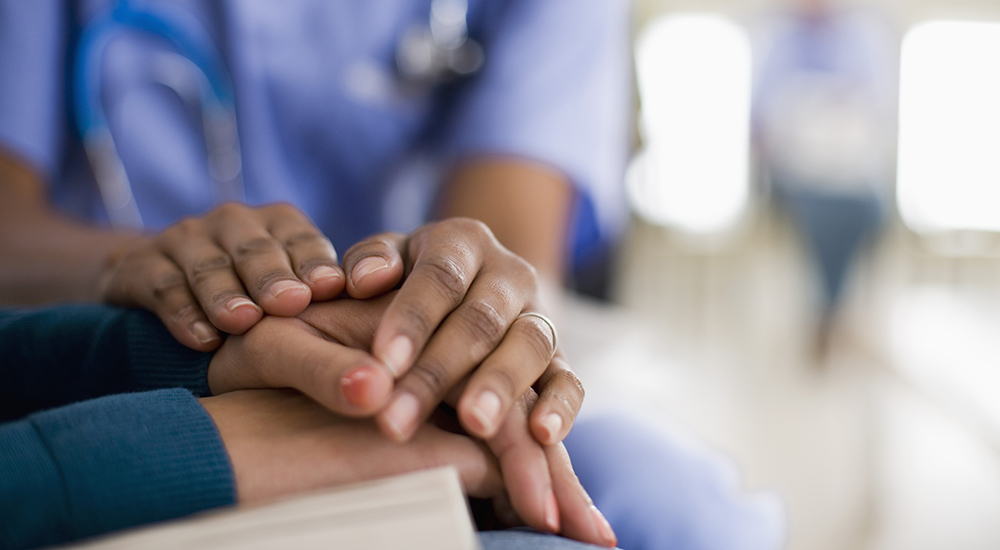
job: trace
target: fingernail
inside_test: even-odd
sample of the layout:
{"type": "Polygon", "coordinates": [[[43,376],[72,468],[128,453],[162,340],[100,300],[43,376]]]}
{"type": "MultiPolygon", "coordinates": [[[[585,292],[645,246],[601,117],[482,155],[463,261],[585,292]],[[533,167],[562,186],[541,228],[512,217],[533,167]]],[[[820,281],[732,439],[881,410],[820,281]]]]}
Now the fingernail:
{"type": "Polygon", "coordinates": [[[386,348],[380,359],[383,361],[396,377],[400,376],[409,365],[413,352],[413,345],[411,340],[405,335],[398,335],[392,339],[386,348]]]}
{"type": "Polygon", "coordinates": [[[328,266],[318,266],[311,271],[308,276],[310,280],[315,283],[341,277],[339,271],[332,267],[328,266]]]}
{"type": "Polygon", "coordinates": [[[353,269],[352,273],[353,277],[353,281],[355,285],[361,280],[372,273],[385,269],[389,267],[388,263],[382,258],[378,256],[371,256],[363,259],[358,262],[353,269]]]}
{"type": "Polygon", "coordinates": [[[299,290],[308,291],[308,287],[298,281],[288,280],[274,282],[270,287],[270,292],[273,297],[277,298],[282,294],[288,291],[299,290]]]}
{"type": "Polygon", "coordinates": [[[547,495],[544,510],[544,520],[547,528],[552,532],[559,532],[559,515],[557,502],[553,491],[550,490],[547,495]]]}
{"type": "Polygon", "coordinates": [[[493,434],[497,424],[497,419],[501,409],[501,401],[498,395],[494,391],[486,390],[479,394],[471,407],[471,414],[480,424],[482,435],[487,437],[493,434]]]}
{"type": "Polygon", "coordinates": [[[192,325],[191,330],[198,342],[204,345],[220,339],[217,333],[206,322],[198,321],[192,325]]]}
{"type": "Polygon", "coordinates": [[[258,310],[258,306],[252,301],[246,298],[242,297],[231,298],[226,304],[226,307],[229,312],[234,312],[237,308],[246,307],[250,307],[256,311],[258,310]]]}
{"type": "Polygon", "coordinates": [[[347,401],[355,405],[364,407],[370,405],[373,400],[371,394],[371,386],[370,382],[373,378],[374,374],[369,367],[359,367],[350,371],[343,376],[340,383],[342,393],[347,401]]]}
{"type": "Polygon", "coordinates": [[[394,438],[401,441],[406,439],[411,433],[419,412],[419,401],[412,393],[402,392],[395,397],[387,408],[384,414],[384,419],[394,438]]]}
{"type": "Polygon", "coordinates": [[[617,537],[606,518],[595,506],[591,506],[591,514],[596,525],[600,536],[609,547],[615,546],[617,543],[617,537]]]}
{"type": "Polygon", "coordinates": [[[555,444],[563,425],[562,417],[556,413],[549,413],[541,418],[540,423],[548,432],[546,439],[547,444],[555,444]]]}

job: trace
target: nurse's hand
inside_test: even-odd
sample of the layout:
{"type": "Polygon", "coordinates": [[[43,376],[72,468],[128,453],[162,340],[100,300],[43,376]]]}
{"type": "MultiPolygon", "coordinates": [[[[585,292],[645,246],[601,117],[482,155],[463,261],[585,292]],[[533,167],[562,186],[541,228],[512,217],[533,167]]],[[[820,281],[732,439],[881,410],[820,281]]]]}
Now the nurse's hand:
{"type": "Polygon", "coordinates": [[[467,432],[487,439],[495,435],[509,410],[530,387],[541,396],[531,411],[530,429],[538,441],[549,446],[561,441],[569,431],[584,398],[583,387],[557,348],[554,328],[538,316],[522,314],[540,312],[540,279],[531,265],[502,246],[483,222],[457,218],[425,225],[408,237],[400,234],[379,234],[352,247],[344,256],[344,270],[348,274],[347,291],[354,298],[369,298],[403,283],[376,329],[372,354],[390,368],[398,379],[390,404],[376,416],[385,433],[402,442],[409,438],[454,386],[472,374],[457,404],[458,416],[467,432]]]}
{"type": "Polygon", "coordinates": [[[113,257],[101,278],[101,295],[105,302],[148,309],[157,314],[177,340],[196,351],[211,351],[221,344],[220,332],[241,335],[267,314],[291,317],[302,312],[311,301],[331,299],[343,291],[345,278],[332,245],[304,214],[292,206],[279,204],[256,208],[229,202],[200,217],[187,218],[163,230],[160,234],[132,242],[113,257]]]}

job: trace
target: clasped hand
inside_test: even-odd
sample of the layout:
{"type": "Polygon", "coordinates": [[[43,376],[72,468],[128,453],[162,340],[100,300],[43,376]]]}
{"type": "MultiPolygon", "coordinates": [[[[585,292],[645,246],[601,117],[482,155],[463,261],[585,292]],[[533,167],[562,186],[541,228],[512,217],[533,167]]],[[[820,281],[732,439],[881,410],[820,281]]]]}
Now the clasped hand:
{"type": "Polygon", "coordinates": [[[550,327],[537,317],[519,314],[538,311],[538,278],[531,266],[499,244],[485,225],[471,220],[453,219],[424,226],[411,235],[385,234],[372,237],[349,249],[340,268],[334,248],[303,214],[286,204],[255,209],[229,203],[200,218],[187,219],[122,251],[110,264],[101,289],[106,301],[153,310],[181,343],[206,352],[220,347],[219,331],[231,334],[213,359],[208,382],[214,394],[249,388],[296,388],[336,414],[358,417],[374,416],[382,432],[401,443],[427,431],[426,420],[443,399],[452,404],[466,433],[485,440],[500,464],[512,507],[529,525],[598,544],[614,544],[614,535],[577,481],[562,444],[583,401],[582,385],[565,363],[550,327]],[[355,299],[321,302],[344,293],[355,299]],[[396,293],[370,300],[398,286],[396,293]]]}

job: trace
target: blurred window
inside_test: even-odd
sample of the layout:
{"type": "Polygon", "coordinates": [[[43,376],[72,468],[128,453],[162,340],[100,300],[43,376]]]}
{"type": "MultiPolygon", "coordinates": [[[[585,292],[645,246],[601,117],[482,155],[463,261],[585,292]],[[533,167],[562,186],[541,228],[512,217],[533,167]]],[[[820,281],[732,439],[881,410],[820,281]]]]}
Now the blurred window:
{"type": "Polygon", "coordinates": [[[917,25],[905,35],[902,49],[900,103],[900,128],[897,201],[905,225],[916,231],[927,233],[961,230],[1000,231],[1000,56],[1000,24],[968,22],[936,21],[917,25]]]}
{"type": "Polygon", "coordinates": [[[729,228],[740,218],[748,200],[748,162],[751,80],[751,48],[747,31],[723,17],[708,15],[672,15],[651,21],[638,38],[635,51],[638,85],[641,103],[640,126],[645,147],[633,163],[628,177],[630,201],[639,215],[654,223],[678,227],[691,233],[715,233],[729,228]]]}

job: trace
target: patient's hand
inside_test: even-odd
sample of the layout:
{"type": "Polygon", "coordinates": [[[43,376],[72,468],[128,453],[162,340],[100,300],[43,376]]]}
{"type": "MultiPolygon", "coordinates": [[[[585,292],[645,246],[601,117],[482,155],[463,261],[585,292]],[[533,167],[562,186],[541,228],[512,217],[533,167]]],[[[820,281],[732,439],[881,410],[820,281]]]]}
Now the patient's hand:
{"type": "MultiPolygon", "coordinates": [[[[216,354],[209,367],[209,385],[214,394],[246,388],[291,387],[301,390],[331,410],[354,416],[368,416],[381,409],[393,393],[393,374],[368,352],[376,326],[397,293],[391,293],[375,299],[365,300],[344,299],[313,304],[298,318],[265,317],[244,335],[230,337],[216,354]]],[[[514,402],[486,443],[499,462],[507,492],[514,509],[527,524],[540,530],[555,531],[582,541],[613,546],[614,535],[578,481],[562,445],[542,446],[529,430],[528,418],[538,396],[530,389],[514,402]]],[[[464,382],[452,391],[447,400],[454,405],[464,389],[464,382]]],[[[418,436],[424,429],[422,421],[417,430],[418,436]]]]}
{"type": "Polygon", "coordinates": [[[297,392],[289,390],[245,390],[199,400],[216,424],[233,465],[239,503],[261,503],[285,495],[451,464],[458,469],[464,489],[471,497],[492,498],[503,493],[502,481],[493,456],[479,444],[468,437],[451,433],[427,424],[423,425],[411,441],[401,445],[385,438],[371,420],[348,419],[334,414],[297,392]]]}

